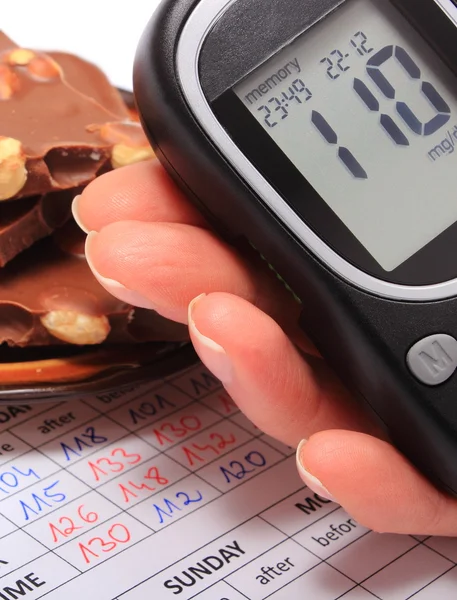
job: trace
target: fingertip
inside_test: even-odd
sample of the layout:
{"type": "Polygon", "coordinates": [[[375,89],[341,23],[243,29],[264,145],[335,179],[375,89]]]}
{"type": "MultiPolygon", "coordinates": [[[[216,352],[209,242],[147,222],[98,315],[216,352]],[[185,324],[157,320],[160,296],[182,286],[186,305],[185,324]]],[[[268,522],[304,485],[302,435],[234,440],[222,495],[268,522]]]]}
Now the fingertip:
{"type": "Polygon", "coordinates": [[[286,339],[279,325],[269,316],[240,295],[233,294],[226,292],[215,292],[201,295],[193,301],[191,315],[200,333],[220,342],[228,351],[232,351],[234,355],[256,347],[260,340],[265,344],[270,337],[276,341],[279,333],[286,339]]]}
{"type": "Polygon", "coordinates": [[[320,497],[336,503],[336,499],[316,476],[310,473],[306,466],[306,459],[304,455],[305,447],[308,443],[308,439],[303,439],[297,447],[296,456],[296,464],[299,475],[303,482],[315,493],[320,497]]]}
{"type": "Polygon", "coordinates": [[[75,196],[72,202],[71,209],[73,217],[76,223],[83,232],[87,234],[89,233],[89,228],[85,225],[81,216],[80,204],[81,194],[75,196]]]}
{"type": "Polygon", "coordinates": [[[196,306],[202,299],[206,297],[206,293],[202,293],[190,301],[189,305],[188,306],[188,321],[189,325],[191,325],[195,327],[194,316],[193,312],[194,313],[196,306]]]}
{"type": "Polygon", "coordinates": [[[96,266],[99,241],[100,234],[94,231],[92,231],[87,234],[85,245],[85,255],[87,263],[92,273],[102,287],[109,293],[116,298],[132,306],[153,310],[157,310],[155,304],[150,299],[145,297],[137,292],[129,289],[124,285],[116,280],[102,275],[96,266]]]}
{"type": "Polygon", "coordinates": [[[133,221],[156,222],[184,223],[202,227],[207,227],[205,220],[201,215],[188,201],[156,158],[113,170],[98,177],[85,188],[75,204],[75,210],[78,224],[86,231],[99,231],[107,225],[120,221],[133,221]]]}
{"type": "Polygon", "coordinates": [[[324,430],[316,433],[300,443],[297,449],[297,467],[300,476],[309,487],[318,493],[324,492],[325,496],[333,500],[337,498],[342,502],[355,486],[360,486],[357,476],[360,471],[360,465],[355,455],[357,454],[356,448],[360,448],[370,437],[353,431],[337,430],[324,430]],[[315,489],[314,482],[318,485],[320,489],[315,489]]]}
{"type": "MultiPolygon", "coordinates": [[[[457,502],[437,489],[395,448],[386,442],[366,434],[350,431],[335,430],[318,432],[310,438],[306,444],[301,445],[298,460],[299,473],[303,475],[303,470],[312,476],[307,483],[312,490],[316,481],[361,524],[379,533],[442,535],[455,535],[457,528],[456,522],[457,502]]],[[[323,489],[318,487],[316,493],[323,489]]]]}
{"type": "Polygon", "coordinates": [[[188,319],[190,338],[199,357],[208,369],[224,384],[230,384],[233,376],[233,367],[230,359],[222,346],[206,335],[201,332],[195,321],[195,312],[199,306],[200,319],[204,313],[205,307],[200,304],[207,298],[206,294],[201,294],[192,300],[189,305],[188,312],[188,319]]]}

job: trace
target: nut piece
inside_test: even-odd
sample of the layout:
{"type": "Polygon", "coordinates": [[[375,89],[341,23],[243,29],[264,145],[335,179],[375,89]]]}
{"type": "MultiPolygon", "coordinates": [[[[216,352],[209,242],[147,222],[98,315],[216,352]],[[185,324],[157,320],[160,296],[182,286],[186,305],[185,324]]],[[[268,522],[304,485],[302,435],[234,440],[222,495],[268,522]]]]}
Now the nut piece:
{"type": "Polygon", "coordinates": [[[150,146],[136,147],[129,146],[125,144],[116,144],[112,150],[111,162],[114,169],[118,168],[149,159],[155,156],[154,152],[150,146]]]}
{"type": "Polygon", "coordinates": [[[0,63],[0,100],[9,100],[13,95],[19,88],[19,81],[17,76],[9,66],[0,63]]]}
{"type": "MultiPolygon", "coordinates": [[[[111,162],[114,169],[118,168],[149,159],[155,156],[154,152],[150,146],[139,122],[130,121],[115,122],[107,123],[98,129],[100,136],[103,140],[112,145],[111,162]]],[[[98,128],[94,128],[95,132],[98,128]]]]}
{"type": "Polygon", "coordinates": [[[35,56],[34,52],[30,50],[22,48],[18,48],[11,51],[7,56],[7,60],[10,65],[17,66],[24,66],[28,65],[35,56]]]}
{"type": "Polygon", "coordinates": [[[4,137],[0,136],[0,201],[12,198],[24,187],[27,179],[27,171],[25,167],[25,156],[20,142],[14,138],[4,137]]]}
{"type": "Polygon", "coordinates": [[[90,315],[69,310],[55,310],[47,313],[40,318],[42,325],[55,337],[67,343],[78,345],[93,345],[102,343],[108,335],[111,328],[108,320],[106,316],[98,316],[90,315]]]}
{"type": "Polygon", "coordinates": [[[62,72],[60,67],[53,59],[46,55],[37,55],[27,64],[27,73],[34,78],[41,81],[52,81],[61,78],[62,72]]]}

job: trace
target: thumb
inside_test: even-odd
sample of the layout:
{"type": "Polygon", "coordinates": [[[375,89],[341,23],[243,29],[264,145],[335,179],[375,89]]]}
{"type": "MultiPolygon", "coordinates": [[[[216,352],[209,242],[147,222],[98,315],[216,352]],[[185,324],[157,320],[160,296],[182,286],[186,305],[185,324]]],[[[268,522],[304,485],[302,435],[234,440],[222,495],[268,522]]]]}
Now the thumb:
{"type": "Polygon", "coordinates": [[[401,453],[388,443],[371,436],[351,431],[321,431],[300,444],[297,451],[297,464],[300,476],[307,485],[321,496],[335,501],[362,525],[381,533],[453,536],[457,535],[457,500],[438,490],[413,467],[401,453]]]}

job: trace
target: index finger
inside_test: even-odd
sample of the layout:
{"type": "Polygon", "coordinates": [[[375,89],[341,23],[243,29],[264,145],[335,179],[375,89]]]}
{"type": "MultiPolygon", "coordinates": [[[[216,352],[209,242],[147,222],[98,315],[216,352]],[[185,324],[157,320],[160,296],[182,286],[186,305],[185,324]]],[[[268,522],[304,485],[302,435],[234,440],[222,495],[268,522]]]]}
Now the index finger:
{"type": "Polygon", "coordinates": [[[114,170],[97,178],[87,186],[81,195],[74,202],[73,210],[75,217],[82,229],[86,231],[99,231],[107,225],[121,221],[164,222],[187,224],[206,227],[204,218],[190,203],[168,175],[157,159],[154,159],[114,170]]]}

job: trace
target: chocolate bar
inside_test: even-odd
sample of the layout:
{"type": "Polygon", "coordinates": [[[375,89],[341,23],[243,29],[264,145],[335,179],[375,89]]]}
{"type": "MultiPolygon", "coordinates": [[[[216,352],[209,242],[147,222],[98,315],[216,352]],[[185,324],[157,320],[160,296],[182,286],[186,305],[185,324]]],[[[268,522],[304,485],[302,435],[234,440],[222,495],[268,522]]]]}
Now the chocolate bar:
{"type": "Polygon", "coordinates": [[[122,93],[112,86],[105,74],[95,65],[75,55],[63,52],[54,52],[46,52],[61,68],[65,82],[71,86],[77,91],[90,98],[121,120],[131,119],[131,115],[128,105],[122,93]]]}
{"type": "Polygon", "coordinates": [[[78,190],[69,190],[20,200],[15,202],[3,202],[0,207],[0,267],[4,267],[6,263],[40,239],[50,234],[56,229],[62,226],[71,217],[71,203],[78,190]]]}
{"type": "Polygon", "coordinates": [[[65,226],[53,234],[22,253],[0,270],[0,342],[13,346],[41,346],[67,343],[79,346],[107,343],[125,343],[155,341],[174,341],[187,340],[187,327],[166,320],[153,311],[135,308],[113,297],[101,287],[92,274],[84,258],[84,235],[73,221],[69,221],[65,226]]]}
{"type": "MultiPolygon", "coordinates": [[[[81,78],[80,65],[72,70],[67,81],[63,69],[56,60],[47,54],[18,47],[0,32],[0,201],[28,197],[81,186],[91,182],[102,170],[119,167],[154,156],[138,122],[125,122],[125,114],[121,117],[100,104],[100,99],[106,96],[106,82],[95,78],[90,85],[98,90],[89,96],[73,87],[81,78]],[[123,128],[122,141],[117,141],[119,128],[123,128]]],[[[112,97],[107,100],[111,108],[119,112],[112,97]]]]}

